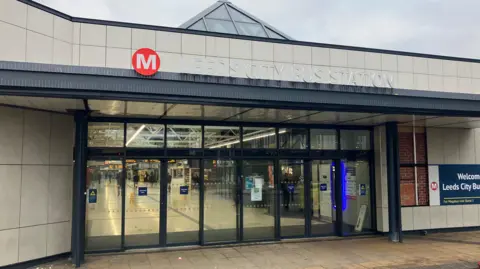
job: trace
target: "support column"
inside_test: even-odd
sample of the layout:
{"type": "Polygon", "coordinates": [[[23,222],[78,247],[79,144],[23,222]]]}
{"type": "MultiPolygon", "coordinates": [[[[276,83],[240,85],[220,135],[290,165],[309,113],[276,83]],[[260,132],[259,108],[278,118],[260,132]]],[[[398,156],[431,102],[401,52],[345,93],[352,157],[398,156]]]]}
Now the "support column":
{"type": "Polygon", "coordinates": [[[72,198],[72,232],[71,241],[72,263],[78,268],[84,261],[85,238],[86,192],[86,174],[87,136],[88,127],[87,112],[83,111],[77,111],[74,116],[75,122],[75,147],[74,174],[72,198]]]}
{"type": "Polygon", "coordinates": [[[400,175],[399,152],[398,127],[397,122],[388,122],[386,125],[386,139],[387,161],[387,180],[388,202],[389,237],[389,240],[393,242],[402,242],[402,230],[401,211],[400,188],[400,175]]]}

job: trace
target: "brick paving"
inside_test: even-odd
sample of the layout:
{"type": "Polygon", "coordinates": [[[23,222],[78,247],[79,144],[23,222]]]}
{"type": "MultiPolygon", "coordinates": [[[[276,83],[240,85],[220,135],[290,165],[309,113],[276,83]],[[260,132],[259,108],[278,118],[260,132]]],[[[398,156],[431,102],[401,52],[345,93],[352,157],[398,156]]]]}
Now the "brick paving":
{"type": "MultiPolygon", "coordinates": [[[[356,269],[360,268],[395,269],[408,269],[419,268],[423,269],[470,268],[477,268],[477,263],[480,259],[480,244],[475,244],[471,238],[480,238],[480,232],[473,233],[457,233],[453,235],[441,234],[422,236],[406,236],[404,243],[390,244],[385,237],[356,238],[337,240],[316,240],[305,242],[286,242],[267,244],[222,247],[218,248],[200,248],[189,250],[179,250],[157,251],[100,255],[88,255],[86,264],[81,268],[104,269],[110,268],[123,269],[234,269],[338,269],[343,268],[356,269]],[[441,237],[449,239],[449,241],[441,241],[441,237]],[[470,240],[462,243],[462,237],[470,240]],[[459,239],[455,242],[451,242],[455,237],[459,239]]],[[[56,269],[73,268],[67,261],[62,261],[36,268],[47,268],[56,269]]]]}

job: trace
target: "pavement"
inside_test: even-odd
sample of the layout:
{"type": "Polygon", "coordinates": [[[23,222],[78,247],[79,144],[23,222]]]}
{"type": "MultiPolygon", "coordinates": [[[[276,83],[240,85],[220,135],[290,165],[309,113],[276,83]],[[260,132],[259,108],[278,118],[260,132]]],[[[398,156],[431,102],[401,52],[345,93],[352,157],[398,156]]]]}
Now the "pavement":
{"type": "MultiPolygon", "coordinates": [[[[477,263],[480,259],[480,232],[464,232],[460,233],[417,235],[406,235],[403,243],[390,243],[384,236],[346,238],[338,239],[316,239],[305,241],[285,241],[273,243],[216,247],[196,247],[189,249],[147,250],[133,252],[113,253],[102,255],[86,255],[86,263],[80,268],[88,268],[105,269],[109,268],[122,269],[270,269],[338,269],[343,268],[356,269],[360,268],[395,269],[439,269],[450,268],[454,269],[471,268],[478,268],[477,263]]],[[[73,268],[68,259],[32,268],[47,269],[73,268]]]]}

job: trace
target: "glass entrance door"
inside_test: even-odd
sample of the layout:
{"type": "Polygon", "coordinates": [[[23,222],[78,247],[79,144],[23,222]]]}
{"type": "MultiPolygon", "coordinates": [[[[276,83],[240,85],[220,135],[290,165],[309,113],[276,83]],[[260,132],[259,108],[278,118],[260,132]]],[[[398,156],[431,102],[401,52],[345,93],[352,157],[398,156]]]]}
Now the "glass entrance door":
{"type": "Polygon", "coordinates": [[[281,237],[300,237],[305,236],[306,215],[305,192],[305,181],[306,177],[304,169],[304,160],[280,160],[280,169],[281,173],[280,184],[280,233],[281,237]]]}
{"type": "Polygon", "coordinates": [[[311,197],[311,207],[312,211],[311,216],[311,236],[333,235],[336,233],[335,228],[336,217],[335,188],[336,177],[335,168],[335,162],[332,160],[312,160],[312,174],[311,189],[310,193],[311,197]]]}

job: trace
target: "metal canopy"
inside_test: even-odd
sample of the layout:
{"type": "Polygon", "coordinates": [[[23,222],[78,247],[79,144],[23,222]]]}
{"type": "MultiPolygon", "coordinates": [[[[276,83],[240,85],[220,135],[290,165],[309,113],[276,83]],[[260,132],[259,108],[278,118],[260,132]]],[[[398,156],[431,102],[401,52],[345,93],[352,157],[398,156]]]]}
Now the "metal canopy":
{"type": "Polygon", "coordinates": [[[180,26],[179,28],[202,31],[250,36],[276,39],[293,40],[292,38],[238,7],[234,5],[230,2],[221,0],[217,2],[192,18],[180,26]]]}

